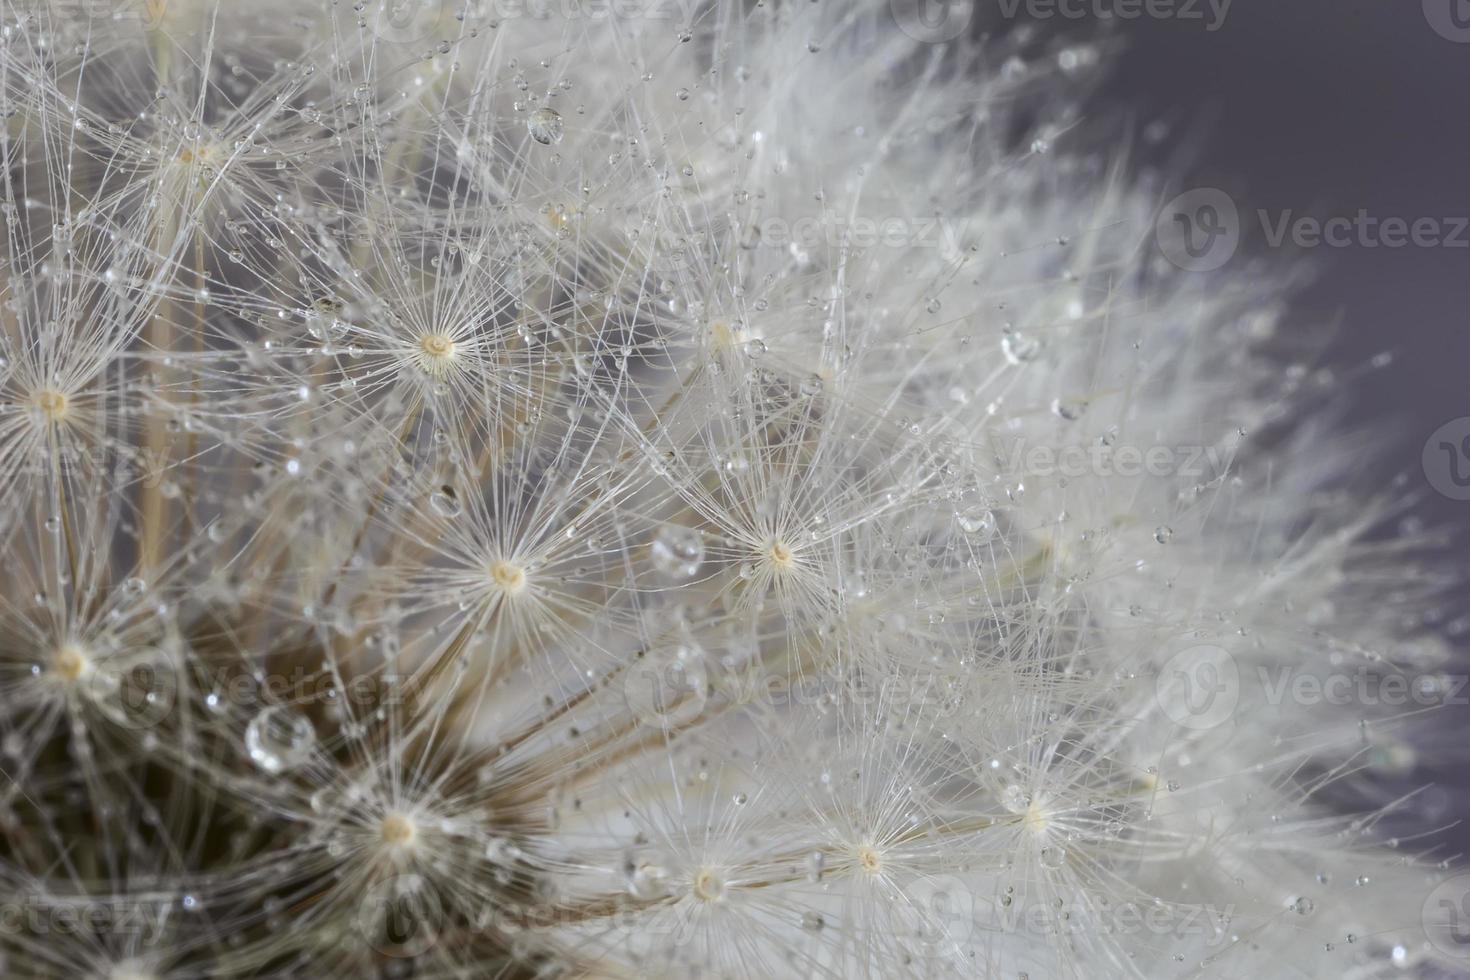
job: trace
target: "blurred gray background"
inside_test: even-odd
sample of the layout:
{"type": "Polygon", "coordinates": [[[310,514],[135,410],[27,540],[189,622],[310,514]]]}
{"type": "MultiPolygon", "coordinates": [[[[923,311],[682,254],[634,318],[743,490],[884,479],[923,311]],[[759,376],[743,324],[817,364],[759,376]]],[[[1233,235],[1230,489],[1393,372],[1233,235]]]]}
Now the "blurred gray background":
{"type": "MultiPolygon", "coordinates": [[[[1244,231],[1240,254],[1260,254],[1266,243],[1255,210],[1325,219],[1365,211],[1375,218],[1435,219],[1446,236],[1470,215],[1470,0],[1235,0],[1216,30],[1208,32],[1209,0],[1199,0],[1204,21],[1141,16],[1132,20],[1029,18],[1042,31],[1084,38],[1099,25],[1123,47],[1098,101],[1099,111],[1125,106],[1141,128],[1154,121],[1166,122],[1172,135],[1164,146],[1188,145],[1177,186],[1227,189],[1240,208],[1244,231]],[[1452,14],[1464,25],[1459,42],[1443,36],[1435,27],[1454,33],[1452,14]]],[[[1470,414],[1470,231],[1461,231],[1462,247],[1362,247],[1318,247],[1294,256],[1289,248],[1266,252],[1273,261],[1293,262],[1304,256],[1316,270],[1316,280],[1295,297],[1293,323],[1337,326],[1336,341],[1326,355],[1330,362],[1350,366],[1392,349],[1396,362],[1353,382],[1347,407],[1354,422],[1394,424],[1404,435],[1390,444],[1385,473],[1408,472],[1415,487],[1428,489],[1422,510],[1425,521],[1470,529],[1470,501],[1451,500],[1429,488],[1420,459],[1425,442],[1443,422],[1470,414]]],[[[1116,0],[1072,0],[1077,8],[1113,7],[1116,0]]],[[[1029,4],[1022,0],[1014,19],[1025,23],[1029,4]]],[[[977,0],[1000,10],[1002,0],[977,0]]]]}
{"type": "MultiPolygon", "coordinates": [[[[1429,525],[1454,532],[1446,565],[1470,572],[1470,502],[1437,492],[1423,462],[1426,443],[1445,422],[1470,415],[1470,230],[1458,233],[1463,247],[1363,247],[1356,233],[1347,247],[1317,247],[1302,253],[1267,249],[1256,210],[1318,218],[1352,217],[1362,210],[1376,218],[1435,219],[1445,235],[1470,217],[1470,0],[1234,0],[1221,20],[1208,0],[1197,0],[1202,19],[1142,14],[1131,20],[1097,15],[1097,11],[1117,11],[1119,0],[1060,0],[1087,16],[1063,17],[1054,0],[975,0],[981,30],[1004,33],[1027,23],[1047,38],[1112,39],[1122,48],[1089,116],[1119,117],[1141,134],[1151,122],[1168,124],[1169,138],[1141,155],[1176,175],[1175,191],[1212,186],[1227,190],[1241,210],[1242,256],[1265,254],[1274,262],[1310,261],[1316,278],[1292,300],[1292,322],[1307,328],[1335,326],[1336,334],[1321,363],[1349,369],[1388,349],[1397,356],[1388,368],[1364,373],[1344,388],[1345,422],[1394,431],[1380,454],[1364,460],[1361,476],[1379,486],[1404,473],[1406,491],[1423,496],[1416,513],[1429,525]]],[[[1470,752],[1461,759],[1414,775],[1415,782],[1434,779],[1437,819],[1445,824],[1470,816],[1470,752]]],[[[1469,657],[1470,643],[1448,623],[1470,611],[1470,589],[1462,587],[1445,620],[1445,633],[1469,657]]],[[[1470,708],[1445,711],[1446,744],[1459,745],[1470,730],[1470,708]]],[[[1470,823],[1448,833],[1448,851],[1470,853],[1470,823]]],[[[1460,461],[1470,474],[1469,440],[1460,461]]],[[[1470,436],[1469,422],[1454,437],[1470,436]]]]}

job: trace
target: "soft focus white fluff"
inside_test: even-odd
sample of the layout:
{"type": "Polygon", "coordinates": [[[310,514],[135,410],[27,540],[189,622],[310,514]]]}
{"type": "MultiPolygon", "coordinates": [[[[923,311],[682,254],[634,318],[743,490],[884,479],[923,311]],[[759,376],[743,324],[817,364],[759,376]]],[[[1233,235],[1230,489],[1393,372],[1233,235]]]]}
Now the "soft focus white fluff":
{"type": "Polygon", "coordinates": [[[1427,706],[1311,705],[1270,697],[1276,673],[1439,676],[1448,653],[1415,627],[1439,586],[1413,559],[1424,543],[1375,536],[1390,507],[1343,495],[1361,449],[1310,421],[1319,379],[1284,364],[1279,276],[1180,273],[1151,246],[1158,190],[1069,133],[1100,52],[1029,42],[927,45],[905,36],[882,3],[558,4],[82,3],[3,3],[4,310],[0,320],[0,721],[4,975],[65,978],[324,977],[1367,977],[1437,969],[1420,908],[1446,871],[1410,787],[1427,706]],[[1196,725],[1176,676],[1205,646],[1225,651],[1233,710],[1196,725]],[[1153,449],[1169,462],[1132,471],[1116,454],[1153,449]],[[57,925],[68,907],[97,913],[85,929],[57,925]]]}

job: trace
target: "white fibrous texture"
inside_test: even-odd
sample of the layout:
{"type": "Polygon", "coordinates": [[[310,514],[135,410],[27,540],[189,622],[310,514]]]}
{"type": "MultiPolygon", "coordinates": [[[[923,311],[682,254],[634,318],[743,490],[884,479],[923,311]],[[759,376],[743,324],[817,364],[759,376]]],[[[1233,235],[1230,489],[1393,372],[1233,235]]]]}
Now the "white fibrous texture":
{"type": "Polygon", "coordinates": [[[1315,368],[1305,330],[1284,324],[1285,276],[1240,261],[1213,274],[1177,269],[1151,242],[1163,184],[1080,113],[1109,46],[1056,47],[1020,32],[926,44],[885,2],[370,3],[262,0],[6,0],[0,37],[4,233],[0,264],[0,973],[14,978],[489,978],[1368,977],[1429,974],[1453,965],[1421,908],[1452,868],[1413,789],[1449,679],[1449,649],[1425,629],[1443,586],[1420,557],[1432,536],[1383,534],[1408,491],[1348,495],[1370,443],[1316,423],[1342,379],[1315,368]],[[1347,698],[1306,697],[1292,679],[1353,678],[1347,698]],[[1412,678],[1412,697],[1372,698],[1359,689],[1383,675],[1412,678]]]}

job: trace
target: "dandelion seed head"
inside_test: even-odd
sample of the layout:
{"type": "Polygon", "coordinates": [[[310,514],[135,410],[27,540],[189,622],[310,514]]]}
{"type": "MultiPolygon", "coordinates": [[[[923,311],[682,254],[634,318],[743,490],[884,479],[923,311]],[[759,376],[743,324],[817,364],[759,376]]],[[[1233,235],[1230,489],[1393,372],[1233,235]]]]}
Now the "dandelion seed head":
{"type": "Polygon", "coordinates": [[[128,960],[110,966],[105,975],[106,980],[159,980],[159,975],[142,962],[134,960],[128,960]]]}
{"type": "Polygon", "coordinates": [[[692,892],[695,898],[703,902],[717,902],[724,897],[726,890],[726,884],[718,869],[704,867],[697,869],[694,876],[692,892]]]}
{"type": "Polygon", "coordinates": [[[54,388],[40,388],[33,393],[32,400],[36,411],[44,422],[51,424],[58,424],[65,421],[72,408],[72,401],[65,392],[54,388]]]}
{"type": "Polygon", "coordinates": [[[413,848],[419,836],[418,822],[411,815],[396,811],[385,814],[380,825],[380,836],[384,845],[392,851],[405,851],[413,848]]]}
{"type": "Polygon", "coordinates": [[[775,539],[768,546],[765,552],[765,557],[775,566],[779,569],[788,569],[796,562],[796,554],[793,550],[784,540],[775,539]]]}
{"type": "Polygon", "coordinates": [[[60,680],[66,683],[75,683],[86,677],[93,668],[93,660],[82,645],[74,643],[65,643],[56,649],[50,660],[50,671],[60,680]]]}
{"type": "Polygon", "coordinates": [[[1396,505],[1345,491],[1362,446],[1317,424],[1305,393],[1323,376],[1279,363],[1271,344],[1288,310],[1268,276],[1181,274],[1138,245],[1159,195],[1072,122],[1087,103],[1092,54],[1036,59],[1029,40],[987,34],[927,46],[900,29],[898,4],[704,3],[673,32],[664,18],[506,17],[484,5],[180,1],[102,22],[65,3],[8,19],[0,55],[7,165],[0,337],[0,890],[52,908],[158,906],[146,958],[128,933],[0,929],[6,975],[166,980],[200,976],[1168,976],[1378,975],[1424,964],[1454,972],[1406,909],[1452,876],[1413,781],[1444,755],[1433,705],[1303,706],[1260,689],[1280,671],[1416,672],[1416,695],[1442,696],[1458,661],[1431,624],[1458,621],[1415,527],[1379,534],[1396,505]],[[1206,926],[1142,932],[1113,912],[1124,907],[1206,926]],[[1197,448],[1159,468],[1160,449],[1197,448]]]}
{"type": "Polygon", "coordinates": [[[882,852],[879,848],[871,844],[863,844],[856,849],[855,854],[857,865],[863,872],[870,874],[878,874],[884,870],[884,860],[882,852]]]}
{"type": "Polygon", "coordinates": [[[454,340],[446,335],[438,333],[429,333],[421,336],[418,343],[421,353],[419,362],[425,374],[435,377],[440,377],[447,373],[458,352],[458,346],[454,340]]]}
{"type": "Polygon", "coordinates": [[[490,568],[490,578],[495,587],[506,594],[513,595],[523,591],[527,583],[527,576],[524,568],[510,561],[501,560],[494,563],[490,568]]]}

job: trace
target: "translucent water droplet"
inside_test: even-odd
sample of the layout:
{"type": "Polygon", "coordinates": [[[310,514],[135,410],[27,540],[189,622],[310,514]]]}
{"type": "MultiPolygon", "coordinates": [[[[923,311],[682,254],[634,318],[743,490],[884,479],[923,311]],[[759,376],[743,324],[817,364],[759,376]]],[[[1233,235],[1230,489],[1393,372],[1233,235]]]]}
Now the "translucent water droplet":
{"type": "Polygon", "coordinates": [[[335,787],[323,787],[312,793],[308,801],[313,812],[319,814],[328,813],[337,802],[339,795],[335,787]]]}
{"type": "Polygon", "coordinates": [[[1038,856],[1039,863],[1045,868],[1052,870],[1060,869],[1066,863],[1067,853],[1062,847],[1050,846],[1041,849],[1038,856]]]}
{"type": "Polygon", "coordinates": [[[1054,399],[1051,406],[1053,413],[1064,420],[1073,421],[1081,417],[1085,409],[1085,404],[1080,402],[1069,402],[1062,399],[1054,399]]]}
{"type": "Polygon", "coordinates": [[[1172,539],[1174,532],[1172,528],[1166,525],[1161,525],[1154,530],[1154,538],[1160,544],[1166,544],[1172,539]]]}
{"type": "Polygon", "coordinates": [[[661,897],[666,891],[666,872],[662,867],[651,863],[641,863],[628,867],[626,877],[626,886],[630,895],[641,901],[649,901],[661,897]]]}
{"type": "Polygon", "coordinates": [[[988,536],[994,528],[995,522],[993,512],[982,505],[975,505],[956,511],[955,519],[960,529],[968,535],[979,536],[988,536]]]}
{"type": "Polygon", "coordinates": [[[315,740],[315,732],[309,719],[288,706],[277,705],[265,708],[248,723],[245,737],[247,751],[251,759],[267,773],[279,773],[298,766],[309,754],[315,740]]]}
{"type": "Polygon", "coordinates": [[[1296,899],[1291,905],[1292,910],[1298,914],[1303,916],[1311,914],[1315,908],[1315,904],[1313,900],[1304,896],[1296,899]]]}
{"type": "Polygon", "coordinates": [[[459,516],[463,510],[462,505],[453,487],[446,484],[438,488],[430,495],[429,502],[431,509],[440,516],[449,519],[459,516]]]}
{"type": "Polygon", "coordinates": [[[819,851],[812,851],[807,858],[807,876],[810,881],[815,882],[820,882],[823,878],[825,867],[825,855],[819,851]]]}
{"type": "Polygon", "coordinates": [[[701,695],[708,684],[706,656],[703,648],[691,640],[684,640],[674,644],[666,653],[666,665],[665,676],[672,687],[701,695]]]}
{"type": "Polygon", "coordinates": [[[767,351],[767,346],[762,339],[750,339],[743,345],[743,349],[746,356],[753,359],[758,359],[764,356],[767,351]]]}
{"type": "Polygon", "coordinates": [[[800,384],[800,390],[801,394],[807,397],[814,397],[822,392],[824,385],[824,379],[819,375],[814,373],[807,376],[800,384]]]}
{"type": "Polygon", "coordinates": [[[544,107],[533,112],[528,119],[528,130],[533,139],[542,144],[548,145],[559,142],[562,138],[564,133],[564,122],[559,113],[552,109],[544,107]]]}
{"type": "Polygon", "coordinates": [[[1040,355],[1041,343],[1021,334],[1012,332],[1003,336],[1001,343],[1002,351],[1009,363],[1016,365],[1033,361],[1040,355]]]}
{"type": "Polygon", "coordinates": [[[650,547],[650,556],[655,569],[667,578],[681,580],[692,578],[697,574],[704,557],[704,544],[702,536],[695,529],[674,525],[660,528],[650,547]]]}
{"type": "Polygon", "coordinates": [[[1001,800],[1006,809],[1014,813],[1024,813],[1031,807],[1031,796],[1018,784],[1008,784],[1002,792],[1001,800]]]}

